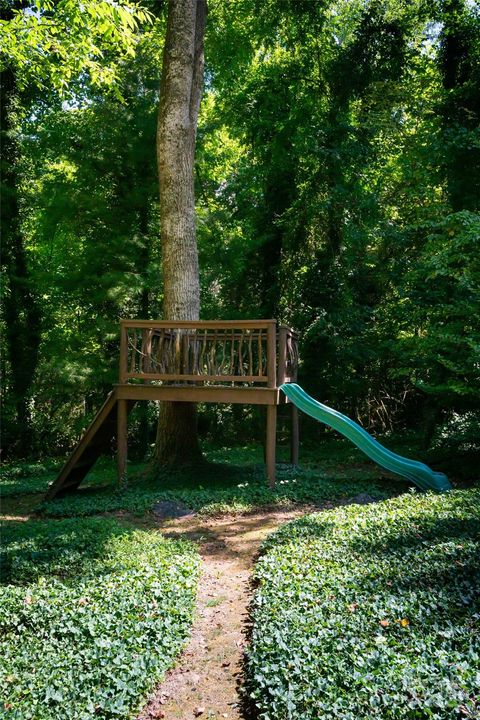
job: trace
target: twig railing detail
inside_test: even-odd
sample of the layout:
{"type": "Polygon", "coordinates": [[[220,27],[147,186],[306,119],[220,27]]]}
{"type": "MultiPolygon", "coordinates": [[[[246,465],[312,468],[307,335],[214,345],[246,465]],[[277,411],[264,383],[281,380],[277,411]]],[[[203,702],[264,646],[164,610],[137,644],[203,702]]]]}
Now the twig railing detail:
{"type": "Polygon", "coordinates": [[[122,320],[121,325],[120,384],[133,380],[153,381],[165,383],[258,384],[274,388],[279,380],[295,379],[298,360],[297,337],[288,327],[280,326],[278,334],[276,320],[244,321],[206,321],[188,322],[172,321],[122,320]]]}

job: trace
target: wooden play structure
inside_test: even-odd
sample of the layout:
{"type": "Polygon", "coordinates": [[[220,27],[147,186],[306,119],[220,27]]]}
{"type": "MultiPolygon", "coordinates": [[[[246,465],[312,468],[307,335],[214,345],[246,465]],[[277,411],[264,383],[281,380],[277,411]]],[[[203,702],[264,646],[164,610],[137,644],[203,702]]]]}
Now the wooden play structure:
{"type": "MultiPolygon", "coordinates": [[[[120,363],[119,380],[48,491],[45,499],[50,499],[76,490],[101,454],[111,451],[113,438],[117,438],[118,479],[121,484],[127,477],[127,422],[129,413],[138,401],[160,401],[266,405],[266,434],[265,453],[267,477],[273,487],[275,480],[277,406],[290,402],[279,389],[282,384],[296,381],[298,364],[298,342],[296,333],[289,327],[278,325],[276,320],[180,321],[122,320],[120,324],[120,363]]],[[[298,464],[298,410],[291,404],[291,463],[298,464]]]]}

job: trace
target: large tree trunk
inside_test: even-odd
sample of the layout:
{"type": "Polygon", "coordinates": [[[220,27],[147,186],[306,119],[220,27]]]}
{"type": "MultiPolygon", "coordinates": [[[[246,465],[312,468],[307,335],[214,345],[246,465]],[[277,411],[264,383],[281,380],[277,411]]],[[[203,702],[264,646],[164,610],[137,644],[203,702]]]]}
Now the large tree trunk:
{"type": "Polygon", "coordinates": [[[442,110],[446,152],[445,157],[445,167],[448,192],[453,212],[467,210],[475,213],[479,209],[480,151],[473,139],[478,125],[479,110],[478,89],[476,85],[477,72],[475,57],[475,35],[469,14],[474,12],[464,0],[447,0],[441,5],[443,28],[440,35],[440,65],[445,93],[442,110]]]}
{"type": "MultiPolygon", "coordinates": [[[[170,320],[195,320],[199,319],[200,301],[198,258],[196,238],[194,184],[194,157],[198,115],[203,86],[204,55],[203,50],[206,10],[206,0],[169,0],[167,30],[164,50],[157,134],[157,157],[159,178],[164,298],[164,318],[170,320]]],[[[156,462],[161,465],[184,464],[192,463],[201,457],[197,435],[196,405],[181,403],[163,403],[161,407],[156,441],[156,462]]]]}
{"type": "MultiPolygon", "coordinates": [[[[4,448],[7,454],[25,456],[32,453],[31,418],[29,404],[31,387],[38,362],[41,333],[41,316],[38,301],[33,288],[28,266],[21,228],[18,195],[18,184],[17,169],[19,149],[14,124],[14,112],[17,93],[15,73],[10,66],[1,71],[1,87],[0,118],[2,156],[1,161],[1,186],[2,208],[1,228],[2,244],[2,264],[7,280],[3,301],[5,328],[5,353],[9,366],[9,379],[5,382],[8,392],[5,405],[14,412],[4,412],[4,448]]],[[[0,17],[2,21],[11,19],[14,11],[26,6],[24,2],[14,2],[0,9],[0,17]]]]}

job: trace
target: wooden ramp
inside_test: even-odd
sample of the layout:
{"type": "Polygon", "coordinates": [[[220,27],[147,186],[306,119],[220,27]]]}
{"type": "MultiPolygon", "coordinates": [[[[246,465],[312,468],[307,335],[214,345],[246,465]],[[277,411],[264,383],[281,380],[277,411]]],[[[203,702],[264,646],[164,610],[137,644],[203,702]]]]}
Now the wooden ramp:
{"type": "MultiPolygon", "coordinates": [[[[110,393],[82,438],[77,445],[59,474],[46,493],[45,500],[50,500],[58,496],[65,495],[76,490],[93,466],[100,455],[111,451],[113,438],[117,435],[117,415],[118,405],[117,390],[113,389],[110,393]]],[[[136,402],[130,400],[127,404],[127,413],[133,408],[136,402]]]]}

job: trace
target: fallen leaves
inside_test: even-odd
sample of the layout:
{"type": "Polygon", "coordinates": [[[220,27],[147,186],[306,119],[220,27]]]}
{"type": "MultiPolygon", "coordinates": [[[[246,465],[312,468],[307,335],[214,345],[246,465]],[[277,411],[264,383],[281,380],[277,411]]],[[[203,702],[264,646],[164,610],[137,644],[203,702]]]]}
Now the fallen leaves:
{"type": "MultiPolygon", "coordinates": [[[[402,627],[407,627],[411,624],[410,623],[409,619],[405,618],[400,618],[402,619],[396,619],[395,622],[399,624],[402,627]]],[[[379,623],[383,628],[386,628],[390,626],[390,621],[387,619],[383,619],[379,621],[379,623]]]]}

